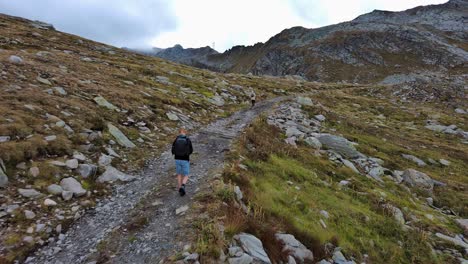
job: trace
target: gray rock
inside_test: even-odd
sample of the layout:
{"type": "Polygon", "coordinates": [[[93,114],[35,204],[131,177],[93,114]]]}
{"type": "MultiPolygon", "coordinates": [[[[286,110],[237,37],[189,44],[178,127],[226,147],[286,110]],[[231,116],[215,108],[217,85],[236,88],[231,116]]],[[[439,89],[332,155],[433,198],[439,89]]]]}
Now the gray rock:
{"type": "Polygon", "coordinates": [[[348,160],[344,159],[342,159],[341,162],[346,166],[355,172],[359,174],[360,173],[358,169],[357,169],[353,163],[348,160]]]}
{"type": "Polygon", "coordinates": [[[118,128],[113,125],[109,123],[107,124],[109,131],[109,132],[116,140],[120,145],[129,148],[133,148],[137,146],[129,140],[118,128]]]}
{"type": "Polygon", "coordinates": [[[342,137],[329,134],[323,134],[318,137],[318,139],[322,144],[325,147],[338,153],[339,154],[348,158],[357,158],[361,156],[361,155],[351,143],[351,142],[346,139],[342,137]]]}
{"type": "Polygon", "coordinates": [[[198,261],[199,257],[199,254],[195,253],[193,253],[184,258],[184,262],[189,263],[193,263],[197,261],[198,261]]]}
{"type": "Polygon", "coordinates": [[[288,252],[289,255],[294,257],[295,260],[300,263],[308,262],[312,262],[314,258],[312,252],[308,249],[292,235],[288,234],[276,234],[275,236],[277,240],[281,242],[283,245],[283,252],[288,252]]]}
{"type": "Polygon", "coordinates": [[[33,212],[29,210],[25,210],[24,212],[25,218],[30,220],[35,218],[36,214],[33,212]]]}
{"type": "Polygon", "coordinates": [[[71,169],[75,169],[78,168],[79,163],[77,159],[71,159],[66,161],[66,166],[71,169]]]}
{"type": "Polygon", "coordinates": [[[384,174],[384,168],[380,166],[376,166],[378,167],[373,167],[368,173],[368,175],[377,180],[381,180],[381,176],[385,175],[384,174]]]}
{"type": "Polygon", "coordinates": [[[230,258],[228,259],[228,263],[231,264],[249,264],[253,263],[254,259],[250,255],[243,253],[242,254],[240,257],[230,258]]]}
{"type": "Polygon", "coordinates": [[[174,121],[178,121],[179,119],[179,118],[176,114],[169,112],[165,114],[167,115],[165,116],[167,116],[169,120],[174,121]]]}
{"type": "Polygon", "coordinates": [[[304,133],[300,131],[297,127],[288,127],[286,130],[286,137],[292,137],[294,136],[298,138],[302,138],[304,135],[304,133]]]}
{"type": "Polygon", "coordinates": [[[66,163],[59,161],[50,161],[49,163],[55,166],[61,167],[65,167],[66,165],[66,163]]]}
{"type": "Polygon", "coordinates": [[[48,80],[38,76],[36,79],[37,81],[43,84],[48,85],[52,85],[52,83],[48,80]]]}
{"type": "Polygon", "coordinates": [[[223,97],[219,96],[220,95],[216,95],[208,99],[209,102],[215,105],[220,107],[225,105],[225,101],[224,101],[223,97]]]}
{"type": "Polygon", "coordinates": [[[404,154],[402,154],[402,157],[413,162],[417,164],[418,166],[423,167],[427,165],[424,161],[412,155],[404,154]]]}
{"type": "Polygon", "coordinates": [[[111,147],[107,147],[106,150],[109,156],[120,158],[120,155],[114,151],[111,147]]]}
{"type": "Polygon", "coordinates": [[[106,154],[101,154],[101,156],[99,158],[98,162],[99,166],[106,167],[110,165],[111,165],[113,159],[112,156],[104,155],[106,154]]]}
{"type": "Polygon", "coordinates": [[[404,215],[403,215],[402,211],[398,208],[390,204],[386,204],[382,206],[384,207],[383,208],[387,210],[394,218],[399,224],[404,225],[405,223],[404,215]]]}
{"type": "Polygon", "coordinates": [[[320,114],[321,115],[315,115],[314,118],[321,122],[325,121],[326,119],[326,117],[320,114]]]}
{"type": "Polygon", "coordinates": [[[290,137],[286,139],[285,140],[286,143],[295,147],[297,147],[296,141],[296,137],[290,137]]]}
{"type": "Polygon", "coordinates": [[[0,143],[2,143],[10,141],[11,137],[9,136],[0,136],[0,143]]]}
{"type": "Polygon", "coordinates": [[[103,97],[102,96],[98,96],[93,99],[99,106],[104,107],[110,110],[120,111],[118,110],[120,109],[109,102],[103,97]]]}
{"type": "Polygon", "coordinates": [[[63,188],[59,185],[56,184],[52,184],[47,187],[48,194],[49,193],[54,195],[58,195],[62,193],[63,192],[63,188]]]}
{"type": "Polygon", "coordinates": [[[460,238],[458,236],[452,237],[439,233],[435,233],[436,237],[440,238],[446,241],[450,242],[455,245],[458,246],[463,247],[465,250],[468,249],[468,243],[465,242],[460,238]]]}
{"type": "Polygon", "coordinates": [[[86,161],[86,156],[83,154],[79,152],[74,152],[73,157],[73,158],[78,160],[79,161],[83,162],[86,161]]]}
{"type": "Polygon", "coordinates": [[[468,219],[455,219],[456,223],[464,230],[464,233],[467,237],[468,235],[468,219]]]}
{"type": "Polygon", "coordinates": [[[45,199],[43,204],[46,206],[56,206],[57,204],[58,203],[51,199],[46,198],[48,199],[45,199]]]}
{"type": "Polygon", "coordinates": [[[30,244],[34,243],[34,238],[31,236],[25,236],[22,241],[26,243],[30,244]]]}
{"type": "Polygon", "coordinates": [[[80,183],[75,179],[71,177],[69,177],[61,180],[60,184],[64,191],[68,191],[73,193],[76,197],[79,197],[85,195],[87,191],[82,187],[81,183],[80,183]]]}
{"type": "Polygon", "coordinates": [[[73,197],[73,192],[69,191],[62,191],[62,197],[64,201],[68,201],[72,199],[73,197]]]}
{"type": "Polygon", "coordinates": [[[95,175],[97,171],[97,166],[90,164],[80,164],[77,169],[76,171],[80,174],[81,177],[86,178],[90,177],[95,175]]]}
{"type": "Polygon", "coordinates": [[[34,189],[25,189],[19,188],[18,191],[21,196],[28,198],[38,198],[42,196],[43,196],[43,194],[34,189]]]}
{"type": "Polygon", "coordinates": [[[228,248],[228,253],[230,257],[239,257],[243,255],[244,254],[242,249],[239,247],[235,246],[228,248]]]}
{"type": "Polygon", "coordinates": [[[456,113],[461,114],[467,114],[467,110],[466,112],[465,110],[460,108],[456,108],[455,111],[456,113]]]}
{"type": "Polygon", "coordinates": [[[314,137],[309,137],[304,140],[305,143],[313,148],[317,149],[321,149],[322,145],[318,139],[314,137]]]}
{"type": "Polygon", "coordinates": [[[411,187],[413,187],[421,189],[428,191],[432,191],[434,186],[434,183],[432,179],[427,175],[426,174],[413,169],[409,169],[405,171],[404,171],[403,175],[402,175],[404,183],[411,187]]]}
{"type": "Polygon", "coordinates": [[[246,253],[261,263],[271,263],[271,262],[263,247],[263,245],[261,241],[253,235],[245,233],[241,233],[241,234],[235,236],[235,238],[240,244],[240,245],[245,252],[246,253]]]}
{"type": "Polygon", "coordinates": [[[54,89],[56,93],[57,93],[61,95],[65,95],[63,96],[67,95],[67,93],[64,89],[63,87],[54,87],[51,89],[54,89]]]}
{"type": "Polygon", "coordinates": [[[48,136],[45,136],[44,139],[49,142],[54,141],[58,138],[57,137],[56,135],[52,135],[48,136]]]}
{"type": "Polygon", "coordinates": [[[323,216],[327,219],[329,219],[329,213],[327,211],[323,210],[322,211],[321,209],[320,214],[323,216]]]}
{"type": "Polygon", "coordinates": [[[311,98],[307,97],[298,97],[297,99],[297,103],[302,104],[300,105],[313,106],[313,102],[312,102],[311,98]]]}
{"type": "Polygon", "coordinates": [[[136,177],[121,172],[115,168],[111,166],[108,166],[105,171],[102,175],[98,177],[97,182],[114,182],[118,180],[120,181],[127,182],[136,179],[136,177]]]}
{"type": "Polygon", "coordinates": [[[176,215],[179,215],[185,213],[189,208],[189,206],[187,205],[183,205],[185,206],[182,206],[176,209],[176,215]]]}
{"type": "Polygon", "coordinates": [[[21,57],[13,55],[12,54],[9,58],[9,62],[15,64],[21,64],[23,63],[23,59],[21,57]]]}
{"type": "MultiPolygon", "coordinates": [[[[3,188],[7,186],[9,181],[7,176],[5,172],[4,171],[4,167],[3,169],[1,165],[0,168],[0,188],[3,188]]],[[[4,163],[1,160],[0,158],[0,163],[4,163]]]]}
{"type": "Polygon", "coordinates": [[[440,159],[439,162],[441,164],[445,166],[449,166],[451,164],[450,161],[444,159],[440,159]]]}
{"type": "Polygon", "coordinates": [[[235,186],[234,188],[234,192],[236,195],[236,197],[237,201],[241,201],[243,198],[243,194],[239,187],[240,186],[235,186]]]}

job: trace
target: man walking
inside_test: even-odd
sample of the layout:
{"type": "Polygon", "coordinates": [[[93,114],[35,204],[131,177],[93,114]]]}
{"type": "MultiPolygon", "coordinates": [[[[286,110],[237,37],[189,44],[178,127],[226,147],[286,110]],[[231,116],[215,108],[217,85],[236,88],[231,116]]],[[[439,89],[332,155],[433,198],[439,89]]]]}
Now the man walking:
{"type": "Polygon", "coordinates": [[[256,95],[253,89],[252,88],[250,96],[251,100],[251,107],[252,109],[255,105],[256,99],[256,95]]]}
{"type": "Polygon", "coordinates": [[[176,171],[178,183],[178,187],[180,196],[184,196],[186,192],[185,191],[185,186],[188,180],[189,175],[190,171],[190,164],[189,157],[193,152],[193,148],[190,139],[186,136],[187,132],[185,129],[181,128],[179,131],[179,134],[173,143],[172,148],[172,153],[175,157],[176,171]]]}

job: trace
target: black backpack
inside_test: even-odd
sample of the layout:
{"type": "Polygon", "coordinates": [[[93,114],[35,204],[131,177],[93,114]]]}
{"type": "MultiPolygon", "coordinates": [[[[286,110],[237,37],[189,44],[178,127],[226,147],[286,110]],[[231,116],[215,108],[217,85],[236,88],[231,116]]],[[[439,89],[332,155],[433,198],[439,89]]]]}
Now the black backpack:
{"type": "Polygon", "coordinates": [[[183,137],[179,136],[176,140],[174,146],[174,154],[177,156],[186,156],[190,154],[189,141],[187,137],[183,137]]]}

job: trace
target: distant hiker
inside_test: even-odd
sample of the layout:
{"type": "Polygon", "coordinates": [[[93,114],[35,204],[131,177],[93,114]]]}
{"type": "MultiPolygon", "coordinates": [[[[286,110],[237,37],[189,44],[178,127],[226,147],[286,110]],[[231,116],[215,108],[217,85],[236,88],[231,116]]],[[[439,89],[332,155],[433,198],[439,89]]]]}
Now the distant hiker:
{"type": "Polygon", "coordinates": [[[254,91],[255,90],[252,90],[250,95],[251,101],[251,107],[253,108],[255,105],[256,99],[256,95],[254,91]]]}
{"type": "Polygon", "coordinates": [[[188,180],[189,175],[190,171],[190,165],[189,156],[193,153],[193,149],[192,144],[190,139],[186,136],[187,132],[185,129],[181,128],[179,131],[179,134],[173,143],[172,148],[172,154],[175,155],[176,172],[177,176],[179,193],[181,196],[185,196],[185,186],[188,180]]]}

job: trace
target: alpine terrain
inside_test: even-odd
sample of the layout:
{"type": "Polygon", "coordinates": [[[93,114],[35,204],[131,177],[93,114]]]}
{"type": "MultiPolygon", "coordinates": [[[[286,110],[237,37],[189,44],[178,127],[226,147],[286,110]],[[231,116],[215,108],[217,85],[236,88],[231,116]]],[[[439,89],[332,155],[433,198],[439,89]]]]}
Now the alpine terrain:
{"type": "Polygon", "coordinates": [[[185,49],[178,45],[167,49],[139,50],[121,49],[56,30],[52,24],[0,14],[0,263],[230,263],[318,263],[322,264],[383,263],[468,263],[468,107],[467,88],[468,30],[467,26],[468,0],[452,0],[444,4],[419,7],[402,12],[375,11],[348,22],[317,29],[293,28],[285,30],[268,41],[248,47],[237,46],[221,54],[211,48],[185,49]],[[186,196],[181,197],[176,189],[175,165],[170,146],[181,127],[187,129],[194,148],[186,196]],[[251,94],[256,93],[256,106],[251,106],[251,94]]]}

